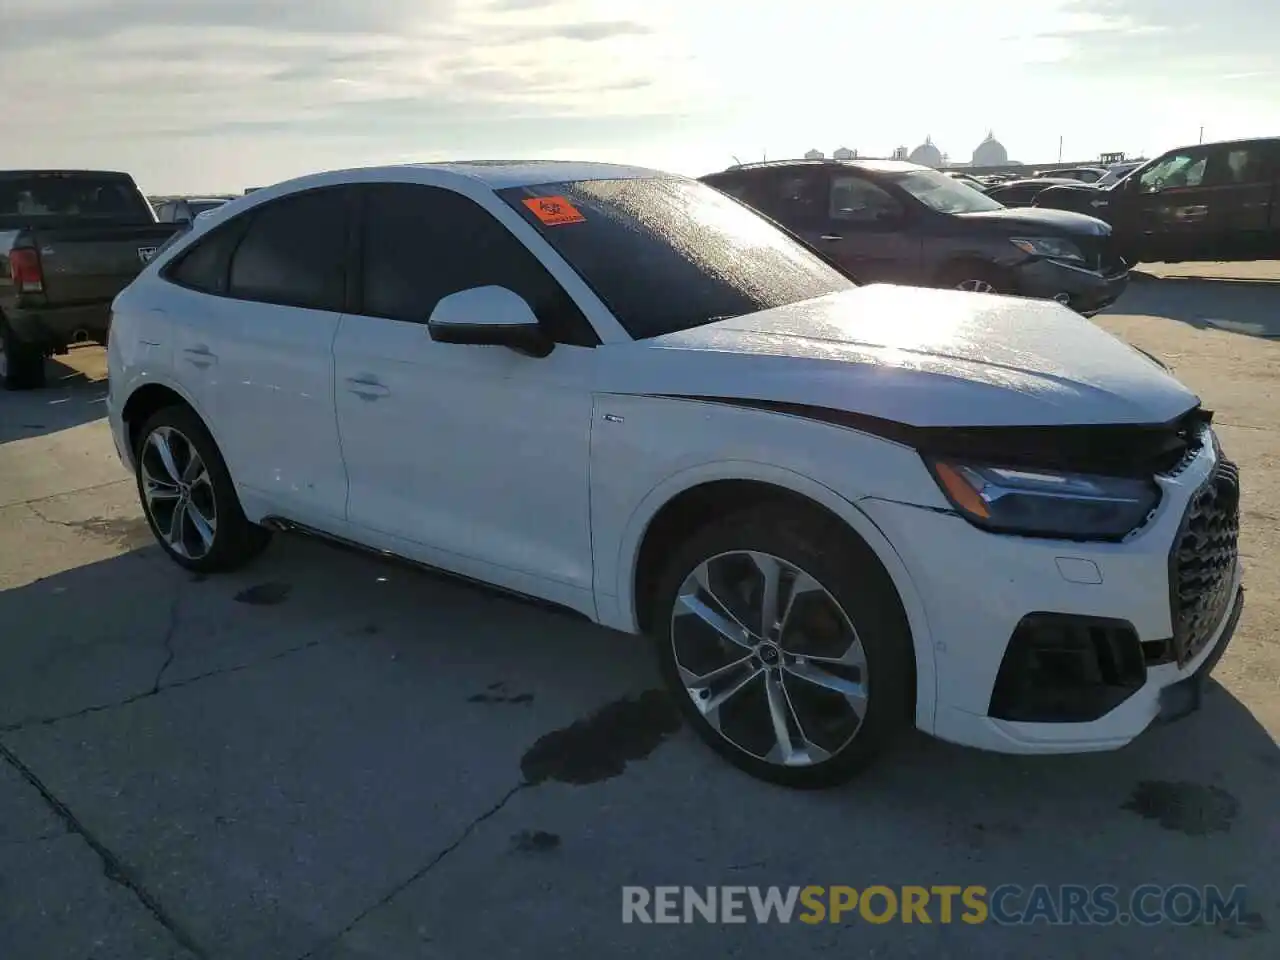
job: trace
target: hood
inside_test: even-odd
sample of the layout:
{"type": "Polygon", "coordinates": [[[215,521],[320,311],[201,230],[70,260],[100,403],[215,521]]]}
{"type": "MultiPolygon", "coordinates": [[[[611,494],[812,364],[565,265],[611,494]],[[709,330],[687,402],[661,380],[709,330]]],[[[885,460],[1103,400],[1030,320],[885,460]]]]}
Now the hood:
{"type": "MultiPolygon", "coordinates": [[[[989,222],[993,224],[1021,230],[1036,230],[1054,235],[1087,236],[1102,236],[1110,234],[1111,228],[1107,223],[1083,214],[1061,210],[1024,207],[960,214],[956,215],[967,221],[989,222]]],[[[1052,191],[1062,190],[1075,191],[1073,186],[1052,186],[1037,194],[1037,199],[1052,191]]],[[[1100,193],[1095,188],[1085,186],[1084,191],[1094,194],[1100,193]]]]}
{"type": "Polygon", "coordinates": [[[610,392],[750,400],[819,406],[920,427],[1030,426],[1167,423],[1196,406],[1199,398],[1143,354],[1055,302],[876,284],[650,339],[598,348],[608,358],[606,380],[610,392]]]}

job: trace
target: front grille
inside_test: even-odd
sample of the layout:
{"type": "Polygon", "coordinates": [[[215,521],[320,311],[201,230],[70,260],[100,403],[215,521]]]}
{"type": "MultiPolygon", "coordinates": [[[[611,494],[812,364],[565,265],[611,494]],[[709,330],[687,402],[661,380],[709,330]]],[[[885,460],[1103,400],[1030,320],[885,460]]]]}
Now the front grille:
{"type": "Polygon", "coordinates": [[[1184,665],[1201,651],[1223,619],[1232,601],[1231,591],[1238,554],[1239,508],[1239,480],[1237,467],[1229,461],[1220,460],[1213,475],[1196,492],[1188,506],[1170,553],[1170,585],[1174,651],[1179,665],[1184,665]]]}

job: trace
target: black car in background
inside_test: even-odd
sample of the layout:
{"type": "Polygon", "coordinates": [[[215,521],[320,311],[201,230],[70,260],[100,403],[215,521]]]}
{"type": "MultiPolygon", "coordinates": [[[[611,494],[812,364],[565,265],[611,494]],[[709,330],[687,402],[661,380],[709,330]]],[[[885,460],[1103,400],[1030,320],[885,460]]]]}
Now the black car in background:
{"type": "Polygon", "coordinates": [[[1057,179],[1044,177],[1038,178],[1008,181],[989,188],[984,191],[986,195],[1007,207],[1032,207],[1035,197],[1048,188],[1057,185],[1077,184],[1080,182],[1065,178],[1057,179]]]}
{"type": "Polygon", "coordinates": [[[781,224],[860,281],[946,287],[981,292],[997,292],[1059,301],[1088,316],[1115,301],[1127,285],[1128,270],[1113,248],[1110,226],[1098,219],[1074,213],[1032,209],[1012,209],[936,170],[901,161],[796,160],[740,165],[699,178],[781,224]]]}
{"type": "Polygon", "coordinates": [[[227,197],[213,198],[179,197],[166,199],[154,205],[158,222],[166,223],[178,223],[191,224],[199,214],[218,208],[229,201],[227,197]]]}
{"type": "Polygon", "coordinates": [[[1280,137],[1204,144],[1172,150],[1146,163],[1107,189],[1078,185],[1058,185],[1039,193],[1033,202],[1036,208],[1082,212],[1110,222],[1118,249],[1129,263],[1222,260],[1256,260],[1280,257],[1280,137]]]}

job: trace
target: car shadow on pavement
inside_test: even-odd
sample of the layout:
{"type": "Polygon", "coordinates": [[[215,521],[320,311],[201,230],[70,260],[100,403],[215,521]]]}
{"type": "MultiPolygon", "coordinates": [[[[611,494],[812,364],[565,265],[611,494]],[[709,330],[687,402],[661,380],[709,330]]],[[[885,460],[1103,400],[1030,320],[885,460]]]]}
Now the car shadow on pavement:
{"type": "MultiPolygon", "coordinates": [[[[845,788],[819,793],[790,792],[749,780],[671,723],[645,643],[566,616],[386,561],[284,536],[250,569],[208,579],[179,570],[152,545],[143,520],[83,521],[76,533],[125,552],[0,593],[0,747],[58,804],[55,813],[91,842],[108,876],[120,876],[177,937],[204,955],[261,957],[413,955],[423,930],[435,924],[505,936],[535,955],[562,935],[567,916],[616,937],[618,889],[627,883],[986,883],[1245,884],[1265,899],[1256,926],[1274,915],[1275,810],[1280,808],[1280,749],[1242,703],[1214,684],[1199,714],[1149,733],[1117,753],[1077,757],[1007,757],[961,749],[911,734],[883,761],[845,788]],[[521,850],[563,848],[554,862],[510,854],[508,836],[555,838],[521,850]],[[370,923],[383,939],[380,953],[353,946],[370,923]],[[502,920],[515,883],[524,908],[502,920]],[[530,755],[564,754],[530,772],[530,755]],[[787,823],[803,829],[761,830],[759,825],[787,823]],[[387,905],[408,897],[402,917],[387,905]]],[[[134,945],[105,955],[144,955],[126,913],[89,911],[82,931],[29,910],[29,925],[10,932],[13,956],[87,955],[90,942],[134,945]]],[[[30,865],[70,901],[103,873],[77,862],[30,865]]],[[[1212,938],[1184,955],[1210,956],[1212,938]]],[[[0,780],[0,821],[8,803],[0,780]]]]}
{"type": "Polygon", "coordinates": [[[0,391],[0,444],[59,431],[103,418],[107,413],[105,404],[108,386],[106,379],[94,379],[55,358],[46,360],[46,386],[42,389],[18,391],[0,391]]]}
{"type": "Polygon", "coordinates": [[[1199,329],[1213,329],[1267,339],[1280,338],[1280,281],[1270,280],[1160,276],[1135,270],[1128,288],[1108,313],[1158,316],[1184,323],[1199,329]]]}

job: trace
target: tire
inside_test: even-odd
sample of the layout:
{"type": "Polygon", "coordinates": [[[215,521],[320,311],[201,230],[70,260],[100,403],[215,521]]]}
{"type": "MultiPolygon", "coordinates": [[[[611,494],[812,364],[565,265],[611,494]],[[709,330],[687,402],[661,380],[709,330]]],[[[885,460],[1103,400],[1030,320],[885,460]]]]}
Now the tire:
{"type": "Polygon", "coordinates": [[[995,266],[978,260],[955,262],[944,267],[939,273],[936,284],[940,288],[964,290],[971,292],[1006,294],[1012,292],[1012,287],[1005,275],[995,266]]]}
{"type": "Polygon", "coordinates": [[[267,547],[271,532],[246,520],[221,452],[198,416],[188,407],[175,405],[158,410],[140,428],[134,454],[137,489],[146,518],[159,544],[174,562],[189,570],[204,573],[231,571],[247,564],[267,547]],[[179,507],[185,512],[176,527],[172,522],[179,507]],[[161,444],[169,449],[168,465],[161,453],[161,444]]]}
{"type": "Polygon", "coordinates": [[[43,388],[46,382],[43,350],[38,347],[15,339],[5,321],[0,317],[0,386],[7,390],[27,390],[43,388]]]}
{"type": "Polygon", "coordinates": [[[795,789],[825,788],[845,782],[874,760],[911,721],[914,701],[914,654],[908,622],[893,583],[869,547],[853,533],[815,511],[772,505],[752,508],[708,524],[675,550],[653,593],[649,622],[663,679],[689,725],[715,752],[755,778],[795,789]],[[736,591],[744,585],[764,583],[760,571],[775,564],[800,571],[789,612],[774,619],[784,624],[781,632],[760,629],[764,606],[736,591]],[[720,620],[721,631],[709,626],[705,613],[691,612],[700,604],[720,620]],[[833,682],[852,694],[852,699],[822,686],[833,682]],[[737,640],[724,640],[726,629],[739,631],[737,640]],[[784,723],[786,748],[777,723],[784,723]],[[712,588],[690,591],[699,582],[712,588]]]}

